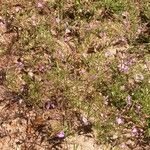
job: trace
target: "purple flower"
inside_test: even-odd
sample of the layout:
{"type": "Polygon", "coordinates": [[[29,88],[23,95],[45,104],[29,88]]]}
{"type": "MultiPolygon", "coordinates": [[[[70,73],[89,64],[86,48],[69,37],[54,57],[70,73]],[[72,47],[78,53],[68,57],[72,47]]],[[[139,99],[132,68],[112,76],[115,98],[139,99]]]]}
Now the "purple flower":
{"type": "Polygon", "coordinates": [[[132,65],[133,65],[134,61],[134,59],[130,58],[126,59],[128,60],[122,60],[120,64],[118,66],[120,72],[122,72],[127,73],[132,65]]]}
{"type": "Polygon", "coordinates": [[[129,70],[129,66],[124,63],[122,63],[118,65],[119,71],[122,72],[127,73],[129,70]]]}
{"type": "Polygon", "coordinates": [[[64,138],[65,136],[65,135],[64,131],[59,131],[61,132],[57,133],[56,137],[59,138],[64,138]]]}

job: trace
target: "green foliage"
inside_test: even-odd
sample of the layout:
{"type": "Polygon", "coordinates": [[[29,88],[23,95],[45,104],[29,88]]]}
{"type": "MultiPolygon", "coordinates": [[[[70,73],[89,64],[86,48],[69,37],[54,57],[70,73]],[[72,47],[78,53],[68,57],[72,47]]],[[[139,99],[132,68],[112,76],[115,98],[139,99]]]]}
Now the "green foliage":
{"type": "Polygon", "coordinates": [[[115,13],[118,13],[124,11],[125,7],[124,9],[125,6],[124,1],[120,0],[119,1],[117,0],[103,0],[105,1],[100,1],[103,3],[104,7],[105,7],[115,13]]]}

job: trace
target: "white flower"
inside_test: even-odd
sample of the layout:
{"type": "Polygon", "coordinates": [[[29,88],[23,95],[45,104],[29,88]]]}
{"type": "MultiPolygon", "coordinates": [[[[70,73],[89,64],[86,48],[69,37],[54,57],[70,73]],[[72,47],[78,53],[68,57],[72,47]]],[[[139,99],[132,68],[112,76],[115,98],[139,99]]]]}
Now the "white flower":
{"type": "Polygon", "coordinates": [[[65,33],[66,34],[72,33],[71,32],[69,28],[68,28],[66,28],[65,33]]]}
{"type": "Polygon", "coordinates": [[[34,76],[33,72],[31,71],[29,71],[28,74],[31,78],[34,76]]]}
{"type": "Polygon", "coordinates": [[[18,12],[22,9],[20,6],[16,6],[15,11],[18,12]]]}
{"type": "Polygon", "coordinates": [[[37,5],[38,8],[42,8],[43,6],[44,5],[40,2],[38,2],[37,5]]]}
{"type": "Polygon", "coordinates": [[[82,120],[84,125],[88,125],[89,123],[87,119],[88,118],[82,117],[82,120]]]}

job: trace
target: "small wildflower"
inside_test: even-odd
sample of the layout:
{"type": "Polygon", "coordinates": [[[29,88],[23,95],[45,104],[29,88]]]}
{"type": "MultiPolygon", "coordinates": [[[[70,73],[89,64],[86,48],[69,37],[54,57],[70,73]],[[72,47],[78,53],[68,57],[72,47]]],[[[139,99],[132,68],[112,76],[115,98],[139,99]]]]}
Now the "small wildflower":
{"type": "Polygon", "coordinates": [[[19,12],[22,8],[20,6],[16,6],[15,9],[16,12],[19,12]]]}
{"type": "Polygon", "coordinates": [[[89,121],[86,119],[88,118],[82,117],[82,121],[85,126],[89,125],[89,121]]]}
{"type": "Polygon", "coordinates": [[[119,64],[118,67],[120,72],[122,72],[127,73],[129,70],[129,66],[123,63],[121,64],[119,64]]]}
{"type": "Polygon", "coordinates": [[[23,99],[20,99],[19,102],[19,104],[22,104],[23,103],[23,99]]]}
{"type": "Polygon", "coordinates": [[[126,72],[128,72],[130,68],[133,64],[135,60],[131,58],[126,59],[128,60],[122,60],[120,64],[118,66],[120,72],[128,73],[126,72]]]}
{"type": "Polygon", "coordinates": [[[43,4],[40,2],[38,2],[37,5],[38,8],[43,8],[43,4]]]}
{"type": "Polygon", "coordinates": [[[133,127],[131,132],[132,136],[138,136],[138,130],[135,126],[133,127]]]}
{"type": "Polygon", "coordinates": [[[134,58],[130,58],[124,63],[127,65],[132,66],[134,64],[135,60],[134,58]]]}
{"type": "Polygon", "coordinates": [[[24,64],[22,62],[18,62],[18,66],[21,70],[22,69],[24,68],[24,64]]]}
{"type": "Polygon", "coordinates": [[[31,78],[34,76],[33,72],[31,71],[29,71],[28,74],[31,78]]]}
{"type": "Polygon", "coordinates": [[[123,119],[119,117],[117,117],[116,120],[117,124],[119,125],[124,123],[123,119]]]}
{"type": "Polygon", "coordinates": [[[64,131],[59,131],[61,132],[57,133],[56,137],[61,139],[65,137],[65,135],[64,131]]]}

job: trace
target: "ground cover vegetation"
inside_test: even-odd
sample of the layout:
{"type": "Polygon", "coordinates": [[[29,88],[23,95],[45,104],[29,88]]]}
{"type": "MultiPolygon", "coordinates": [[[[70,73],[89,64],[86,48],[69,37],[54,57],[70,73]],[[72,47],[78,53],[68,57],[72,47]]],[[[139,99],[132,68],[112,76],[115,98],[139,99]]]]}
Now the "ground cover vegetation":
{"type": "MultiPolygon", "coordinates": [[[[65,149],[69,138],[82,135],[94,140],[97,146],[96,149],[101,145],[107,146],[100,149],[137,149],[139,150],[150,149],[150,46],[150,4],[149,0],[5,0],[0,2],[0,139],[3,144],[0,147],[3,149],[16,149],[16,147],[23,149],[65,149]],[[8,144],[9,140],[13,142],[8,144]]],[[[80,149],[75,143],[72,149],[80,149]]]]}

